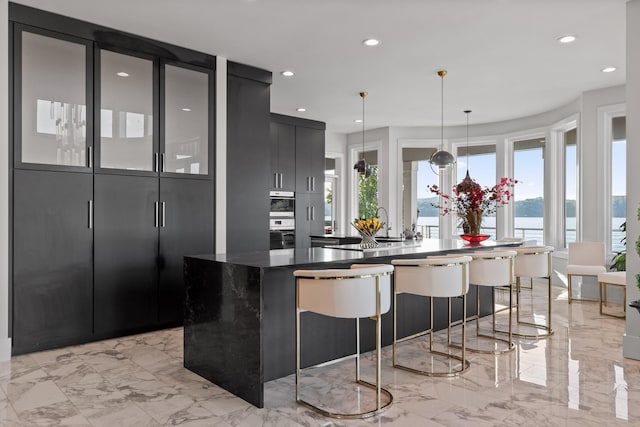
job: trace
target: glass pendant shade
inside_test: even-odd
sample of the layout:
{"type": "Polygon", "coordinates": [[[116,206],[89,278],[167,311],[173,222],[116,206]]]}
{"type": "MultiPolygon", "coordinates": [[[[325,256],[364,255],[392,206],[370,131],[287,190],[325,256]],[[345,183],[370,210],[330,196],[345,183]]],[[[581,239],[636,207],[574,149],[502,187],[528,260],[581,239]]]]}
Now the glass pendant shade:
{"type": "Polygon", "coordinates": [[[444,168],[453,164],[454,162],[454,156],[450,153],[444,150],[437,150],[431,155],[429,162],[434,166],[440,168],[444,168]]]}
{"type": "Polygon", "coordinates": [[[368,178],[371,176],[372,170],[370,165],[368,165],[364,159],[360,159],[354,166],[354,171],[355,169],[363,180],[368,178]]]}

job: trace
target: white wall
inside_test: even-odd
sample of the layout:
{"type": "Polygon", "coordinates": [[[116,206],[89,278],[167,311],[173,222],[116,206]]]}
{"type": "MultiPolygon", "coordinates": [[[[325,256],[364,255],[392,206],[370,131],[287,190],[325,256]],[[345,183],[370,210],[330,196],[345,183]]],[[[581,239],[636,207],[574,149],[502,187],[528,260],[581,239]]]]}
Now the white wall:
{"type": "MultiPolygon", "coordinates": [[[[640,0],[632,0],[627,3],[627,38],[626,72],[627,80],[626,88],[627,98],[627,118],[626,122],[627,142],[627,265],[627,297],[628,301],[640,300],[640,293],[636,285],[635,275],[640,272],[640,259],[635,251],[635,240],[640,234],[640,224],[637,217],[637,210],[640,205],[640,169],[637,164],[640,157],[640,17],[640,0]]],[[[623,353],[624,357],[640,360],[640,315],[636,310],[629,308],[626,317],[626,331],[623,341],[623,353]]]]}
{"type": "Polygon", "coordinates": [[[8,22],[8,1],[0,0],[0,82],[4,82],[0,86],[0,199],[3,203],[0,203],[0,360],[9,360],[11,352],[11,343],[8,326],[9,316],[9,204],[9,150],[8,107],[9,102],[8,87],[8,61],[9,57],[8,42],[9,27],[8,22]]]}
{"type": "Polygon", "coordinates": [[[226,187],[227,165],[227,59],[219,56],[216,59],[216,131],[215,148],[216,152],[215,161],[216,165],[215,176],[215,206],[216,210],[215,215],[215,245],[214,249],[216,253],[222,253],[226,252],[227,208],[227,194],[226,187]]]}

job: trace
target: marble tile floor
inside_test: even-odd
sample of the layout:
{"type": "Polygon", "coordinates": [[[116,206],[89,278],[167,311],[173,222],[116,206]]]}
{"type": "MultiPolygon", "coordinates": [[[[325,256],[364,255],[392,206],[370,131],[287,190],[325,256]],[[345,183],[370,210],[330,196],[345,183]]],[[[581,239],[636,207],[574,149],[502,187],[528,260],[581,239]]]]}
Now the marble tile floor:
{"type": "MultiPolygon", "coordinates": [[[[182,367],[182,330],[178,328],[14,357],[8,362],[0,362],[0,426],[15,426],[329,426],[579,426],[640,425],[640,362],[623,358],[621,344],[625,320],[599,315],[597,303],[566,304],[566,289],[553,287],[553,318],[554,336],[543,340],[516,340],[516,350],[506,355],[467,354],[473,366],[459,378],[428,378],[391,368],[391,347],[383,350],[383,383],[394,395],[394,404],[381,415],[365,420],[337,420],[323,417],[296,404],[294,398],[294,376],[269,382],[266,389],[266,408],[257,409],[182,367]]],[[[353,360],[304,372],[303,396],[350,411],[371,401],[371,392],[367,389],[361,393],[344,380],[353,377],[353,360]]],[[[546,286],[536,284],[533,291],[523,290],[522,313],[535,313],[536,319],[546,318],[546,286]]],[[[400,353],[405,363],[425,363],[424,354],[419,351],[426,343],[425,339],[403,345],[400,353]]],[[[373,378],[373,354],[363,354],[362,377],[373,378]]],[[[501,313],[497,318],[502,326],[507,315],[501,313]]],[[[438,341],[446,340],[446,334],[437,334],[438,341]]],[[[490,327],[488,319],[481,326],[490,327]]]]}

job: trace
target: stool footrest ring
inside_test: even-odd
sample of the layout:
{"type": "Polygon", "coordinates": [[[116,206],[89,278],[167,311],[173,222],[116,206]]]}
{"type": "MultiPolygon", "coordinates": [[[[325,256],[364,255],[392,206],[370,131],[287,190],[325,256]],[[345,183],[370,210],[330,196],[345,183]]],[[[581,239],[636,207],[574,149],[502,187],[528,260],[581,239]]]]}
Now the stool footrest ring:
{"type": "MultiPolygon", "coordinates": [[[[297,399],[297,403],[307,407],[325,416],[340,419],[361,419],[371,417],[382,413],[393,401],[393,397],[391,393],[384,388],[380,388],[381,395],[387,396],[388,402],[373,410],[360,413],[350,413],[346,414],[342,413],[332,412],[322,408],[302,399],[297,399]]],[[[363,380],[356,380],[355,382],[360,385],[376,390],[376,386],[373,384],[363,380]]]]}
{"type": "MultiPolygon", "coordinates": [[[[470,362],[465,359],[464,364],[460,370],[451,371],[443,372],[439,372],[427,371],[421,370],[396,363],[392,366],[410,372],[423,375],[437,377],[453,377],[458,376],[468,370],[470,366],[470,362]]],[[[437,355],[445,357],[449,359],[457,360],[461,362],[463,361],[462,357],[443,352],[433,350],[428,353],[433,355],[437,355]]]]}

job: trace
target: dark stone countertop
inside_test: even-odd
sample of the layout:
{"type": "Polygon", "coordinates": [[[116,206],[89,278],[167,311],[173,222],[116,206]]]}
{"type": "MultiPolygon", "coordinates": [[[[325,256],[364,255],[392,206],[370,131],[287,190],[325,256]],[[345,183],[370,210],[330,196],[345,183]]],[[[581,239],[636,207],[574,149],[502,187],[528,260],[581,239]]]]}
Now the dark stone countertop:
{"type": "Polygon", "coordinates": [[[478,245],[471,245],[461,240],[455,239],[426,239],[414,241],[410,240],[402,242],[383,244],[379,247],[374,249],[360,250],[358,244],[352,245],[337,245],[330,248],[317,247],[305,249],[284,249],[228,254],[208,254],[187,256],[186,258],[193,258],[214,261],[224,263],[264,268],[310,265],[324,263],[344,263],[361,261],[365,262],[372,258],[384,258],[397,256],[405,258],[415,255],[421,257],[443,253],[472,251],[504,246],[518,246],[520,243],[507,242],[485,241],[478,245]]]}

